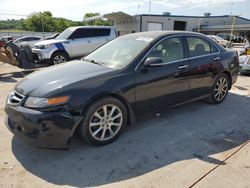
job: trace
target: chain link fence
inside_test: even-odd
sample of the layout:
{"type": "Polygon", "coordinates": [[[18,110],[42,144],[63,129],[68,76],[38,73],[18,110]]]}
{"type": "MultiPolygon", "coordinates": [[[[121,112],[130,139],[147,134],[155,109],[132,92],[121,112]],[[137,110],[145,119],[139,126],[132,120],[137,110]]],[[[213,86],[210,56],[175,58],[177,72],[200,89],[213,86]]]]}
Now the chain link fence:
{"type": "Polygon", "coordinates": [[[21,32],[23,31],[19,32],[12,32],[0,31],[0,37],[7,36],[14,36],[12,37],[17,38],[25,36],[37,36],[46,37],[50,36],[54,34],[54,32],[31,32],[27,31],[21,32]]]}

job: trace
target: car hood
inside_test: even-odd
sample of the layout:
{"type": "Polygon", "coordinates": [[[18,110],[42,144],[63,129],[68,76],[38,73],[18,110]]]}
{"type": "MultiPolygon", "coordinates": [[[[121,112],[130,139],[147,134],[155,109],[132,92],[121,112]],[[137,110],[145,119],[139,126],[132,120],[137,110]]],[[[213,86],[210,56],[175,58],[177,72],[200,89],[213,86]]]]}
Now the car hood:
{"type": "Polygon", "coordinates": [[[50,40],[45,40],[35,43],[35,46],[40,46],[53,44],[65,42],[69,41],[66,39],[64,40],[52,39],[50,40]]]}
{"type": "Polygon", "coordinates": [[[36,72],[29,75],[23,79],[16,85],[15,90],[19,93],[26,96],[26,95],[40,97],[46,97],[57,91],[63,90],[65,86],[83,81],[94,81],[97,76],[113,71],[114,69],[82,60],[71,61],[66,63],[47,68],[36,72]]]}

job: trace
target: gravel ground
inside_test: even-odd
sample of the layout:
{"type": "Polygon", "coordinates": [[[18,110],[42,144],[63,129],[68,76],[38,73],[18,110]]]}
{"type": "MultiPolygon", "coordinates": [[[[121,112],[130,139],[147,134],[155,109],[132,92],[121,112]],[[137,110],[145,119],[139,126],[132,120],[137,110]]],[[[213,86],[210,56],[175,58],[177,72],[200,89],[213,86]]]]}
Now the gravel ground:
{"type": "Polygon", "coordinates": [[[239,76],[238,80],[224,102],[219,105],[212,105],[202,102],[197,102],[184,105],[151,117],[140,118],[133,127],[127,127],[126,131],[115,143],[102,147],[95,147],[87,145],[77,136],[73,139],[70,149],[66,151],[37,149],[31,147],[8,131],[4,124],[4,105],[8,92],[12,90],[17,81],[31,72],[22,70],[12,66],[0,63],[0,164],[0,187],[71,187],[91,187],[95,186],[114,187],[231,187],[250,187],[250,169],[249,165],[250,157],[250,144],[248,143],[250,136],[250,77],[244,76],[239,76]]]}

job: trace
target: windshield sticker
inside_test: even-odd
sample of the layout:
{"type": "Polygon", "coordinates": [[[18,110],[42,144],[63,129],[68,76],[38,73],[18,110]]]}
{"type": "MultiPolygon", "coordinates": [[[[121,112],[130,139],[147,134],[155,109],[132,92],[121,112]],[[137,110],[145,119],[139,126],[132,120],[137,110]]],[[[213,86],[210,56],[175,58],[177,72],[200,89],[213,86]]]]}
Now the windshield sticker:
{"type": "Polygon", "coordinates": [[[147,42],[150,42],[154,39],[151,38],[143,37],[139,37],[135,40],[147,42]]]}

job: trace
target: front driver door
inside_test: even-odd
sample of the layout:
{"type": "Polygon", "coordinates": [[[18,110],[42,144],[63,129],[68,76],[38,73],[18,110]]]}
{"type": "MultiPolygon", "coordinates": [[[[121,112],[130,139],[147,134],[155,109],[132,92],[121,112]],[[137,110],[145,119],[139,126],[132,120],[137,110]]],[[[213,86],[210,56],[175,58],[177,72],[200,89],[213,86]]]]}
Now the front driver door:
{"type": "Polygon", "coordinates": [[[173,105],[177,103],[180,103],[188,99],[189,81],[189,61],[185,59],[185,53],[184,48],[183,41],[181,37],[171,37],[173,38],[168,38],[158,43],[143,60],[136,70],[135,75],[135,84],[136,106],[138,115],[145,112],[155,110],[164,107],[168,107],[173,105]],[[143,64],[148,57],[160,57],[163,61],[162,66],[156,67],[145,67],[143,64]]]}

